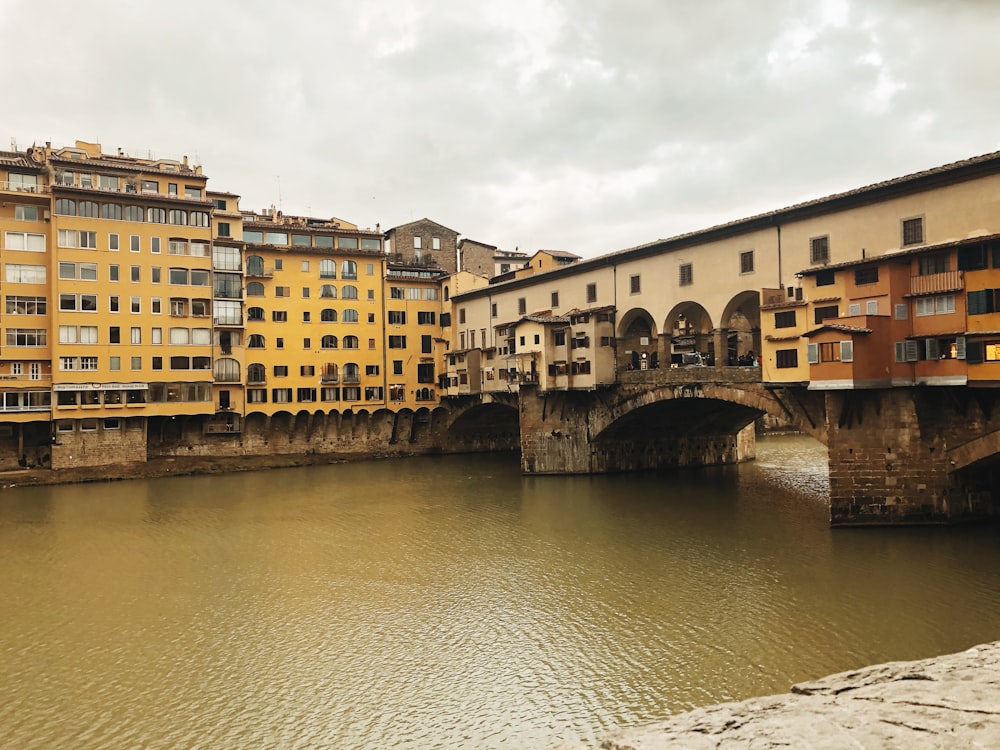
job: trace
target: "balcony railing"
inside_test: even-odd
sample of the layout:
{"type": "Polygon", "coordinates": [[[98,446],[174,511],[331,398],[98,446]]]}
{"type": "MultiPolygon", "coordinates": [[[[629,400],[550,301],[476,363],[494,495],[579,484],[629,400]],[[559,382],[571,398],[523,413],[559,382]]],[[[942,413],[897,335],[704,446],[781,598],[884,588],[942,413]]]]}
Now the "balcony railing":
{"type": "Polygon", "coordinates": [[[48,185],[32,185],[6,181],[0,181],[0,190],[8,192],[30,193],[39,194],[46,194],[51,191],[48,185]]]}
{"type": "Polygon", "coordinates": [[[958,291],[964,288],[963,271],[956,270],[938,273],[911,277],[910,290],[910,295],[931,294],[958,291]]]}
{"type": "Polygon", "coordinates": [[[338,383],[340,379],[338,374],[321,374],[321,383],[338,383]]]}

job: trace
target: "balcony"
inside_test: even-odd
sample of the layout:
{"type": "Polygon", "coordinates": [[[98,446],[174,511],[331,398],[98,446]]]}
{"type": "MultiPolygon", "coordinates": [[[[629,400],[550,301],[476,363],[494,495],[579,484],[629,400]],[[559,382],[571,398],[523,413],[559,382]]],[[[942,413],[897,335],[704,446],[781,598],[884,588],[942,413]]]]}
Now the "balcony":
{"type": "Polygon", "coordinates": [[[335,384],[340,382],[339,374],[327,374],[325,373],[321,375],[321,383],[328,384],[335,384]]]}
{"type": "Polygon", "coordinates": [[[274,268],[268,268],[248,266],[245,272],[245,278],[273,278],[274,274],[274,268]]]}
{"type": "Polygon", "coordinates": [[[360,375],[345,375],[342,382],[346,385],[357,385],[361,383],[360,375]]]}
{"type": "Polygon", "coordinates": [[[911,277],[909,295],[922,295],[961,291],[964,287],[963,271],[955,270],[940,273],[916,276],[911,277]]]}
{"type": "Polygon", "coordinates": [[[4,181],[0,181],[0,191],[5,192],[35,194],[46,194],[50,193],[50,187],[47,185],[33,184],[23,184],[18,182],[4,181]]]}

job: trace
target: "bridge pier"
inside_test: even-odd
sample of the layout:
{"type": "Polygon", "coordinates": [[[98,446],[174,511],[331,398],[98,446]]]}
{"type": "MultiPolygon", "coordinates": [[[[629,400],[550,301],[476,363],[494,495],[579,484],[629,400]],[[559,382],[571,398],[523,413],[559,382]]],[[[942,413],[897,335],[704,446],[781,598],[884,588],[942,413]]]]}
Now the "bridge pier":
{"type": "Polygon", "coordinates": [[[898,388],[875,390],[832,391],[826,394],[827,444],[829,449],[831,525],[889,525],[923,523],[950,523],[998,516],[997,471],[986,462],[976,467],[977,455],[969,449],[980,436],[1000,429],[1000,411],[995,394],[975,394],[964,388],[898,388]]]}

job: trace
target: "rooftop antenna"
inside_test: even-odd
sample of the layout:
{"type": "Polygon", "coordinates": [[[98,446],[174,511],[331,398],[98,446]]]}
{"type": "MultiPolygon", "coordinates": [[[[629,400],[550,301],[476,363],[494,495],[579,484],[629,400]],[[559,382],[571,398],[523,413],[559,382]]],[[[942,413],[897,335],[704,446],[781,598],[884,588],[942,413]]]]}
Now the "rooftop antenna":
{"type": "Polygon", "coordinates": [[[276,177],[278,192],[278,206],[279,210],[283,210],[281,188],[280,175],[277,175],[276,177]]]}

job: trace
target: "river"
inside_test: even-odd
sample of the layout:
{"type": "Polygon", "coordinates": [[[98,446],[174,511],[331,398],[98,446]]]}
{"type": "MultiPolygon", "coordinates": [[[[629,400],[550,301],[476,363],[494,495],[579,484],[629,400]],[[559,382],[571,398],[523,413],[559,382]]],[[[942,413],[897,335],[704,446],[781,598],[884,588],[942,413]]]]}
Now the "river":
{"type": "Polygon", "coordinates": [[[794,682],[877,662],[933,656],[1000,638],[1000,534],[996,527],[828,529],[825,448],[805,437],[772,437],[758,441],[758,460],[737,467],[593,477],[522,477],[514,455],[435,457],[144,481],[7,489],[0,492],[0,655],[0,745],[13,748],[545,748],[563,741],[595,742],[613,728],[649,722],[695,706],[784,691],[794,682]]]}

